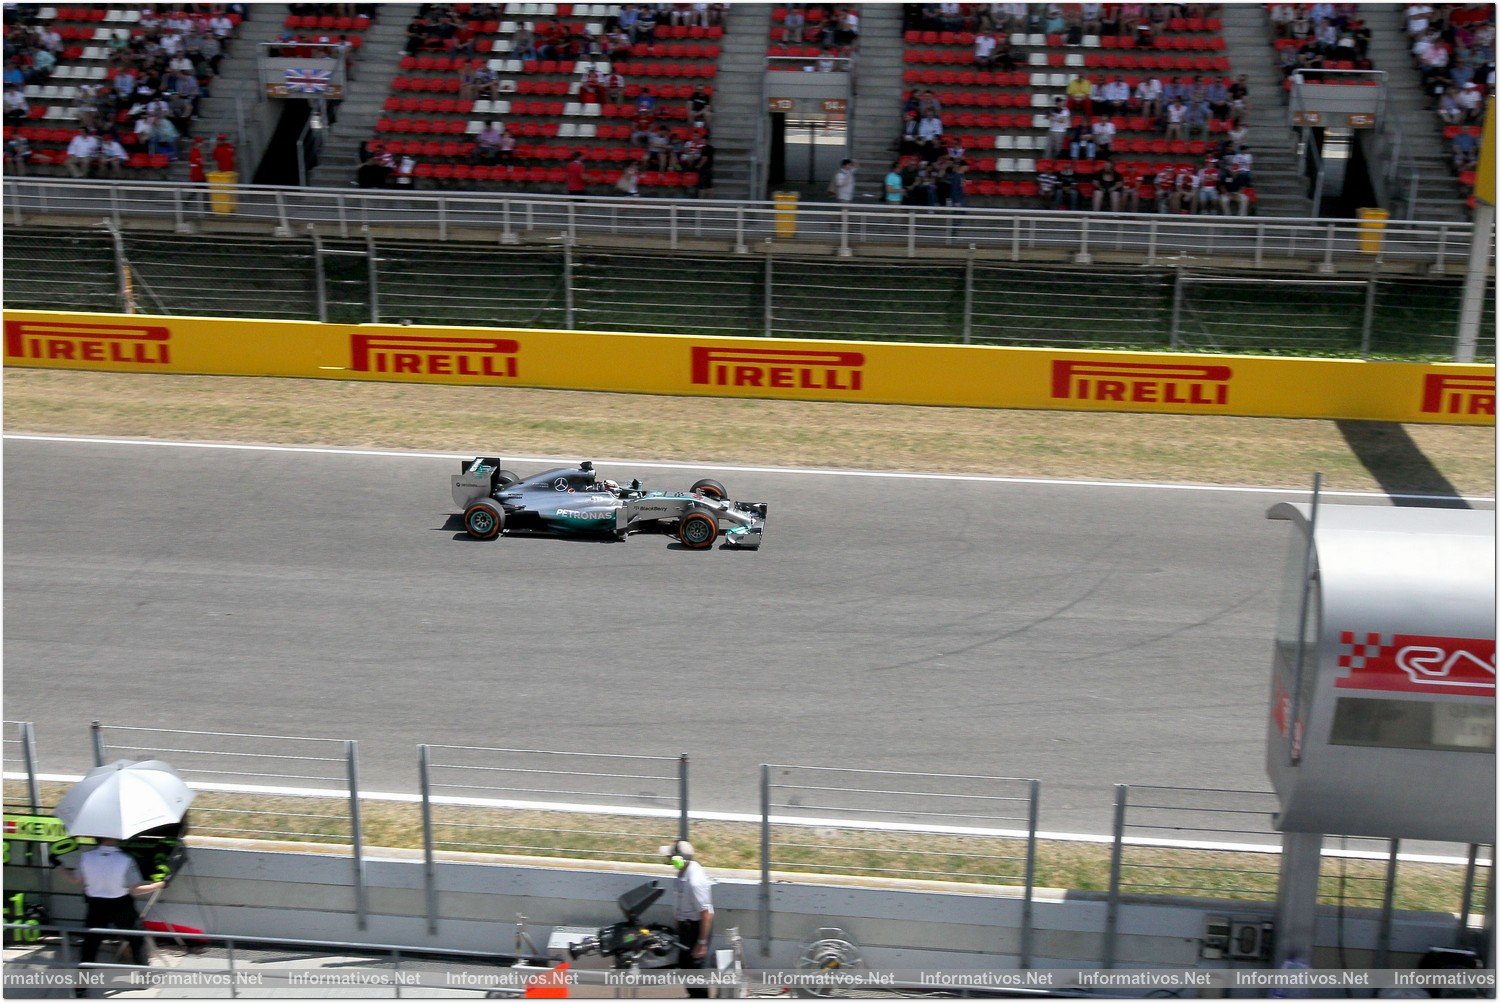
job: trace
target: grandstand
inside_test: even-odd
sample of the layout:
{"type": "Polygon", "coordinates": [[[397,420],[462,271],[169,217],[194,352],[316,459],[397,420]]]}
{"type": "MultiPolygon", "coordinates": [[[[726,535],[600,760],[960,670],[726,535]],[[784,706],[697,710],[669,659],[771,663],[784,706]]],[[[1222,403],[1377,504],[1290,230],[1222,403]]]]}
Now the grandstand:
{"type": "Polygon", "coordinates": [[[1398,10],[1382,5],[1324,5],[1327,23],[1312,24],[1313,5],[1025,5],[859,5],[663,4],[366,4],[13,6],[6,11],[13,65],[7,72],[7,171],[187,180],[186,139],[159,141],[136,126],[155,98],[164,109],[176,85],[150,76],[157,62],[189,58],[197,85],[192,115],[172,117],[180,134],[232,137],[246,181],[266,159],[293,157],[276,117],[293,102],[265,101],[256,65],[259,54],[317,57],[341,50],[350,73],[345,90],[320,119],[306,178],[313,185],[375,184],[443,191],[560,192],[571,189],[566,162],[581,154],[584,192],[612,195],[627,163],[640,167],[639,190],[645,196],[763,198],[776,186],[819,197],[831,170],[823,160],[809,177],[785,172],[780,123],[763,105],[784,82],[846,84],[848,109],[823,116],[847,154],[860,159],[859,195],[874,200],[888,164],[902,157],[907,201],[925,201],[929,167],[939,196],[952,197],[947,177],[962,173],[961,204],[1016,209],[1048,208],[1060,174],[1085,208],[1107,160],[1124,180],[1122,208],[1157,209],[1152,179],[1176,171],[1195,192],[1172,207],[1221,211],[1196,193],[1207,180],[1243,194],[1240,211],[1279,216],[1308,215],[1317,183],[1299,155],[1304,137],[1286,126],[1293,83],[1338,82],[1315,71],[1361,68],[1378,72],[1384,114],[1377,139],[1351,139],[1372,179],[1352,178],[1347,198],[1329,198],[1325,216],[1377,204],[1409,219],[1465,219],[1479,115],[1443,103],[1413,46],[1429,33],[1453,66],[1452,90],[1460,100],[1489,84],[1473,78],[1484,44],[1493,45],[1493,9],[1486,4],[1439,5],[1433,23],[1414,33],[1398,10]],[[68,147],[89,125],[118,136],[128,155],[116,164],[68,167],[68,147]],[[916,107],[933,107],[941,142],[912,143],[902,128],[916,107]],[[117,93],[121,72],[141,77],[139,98],[117,93]]]}

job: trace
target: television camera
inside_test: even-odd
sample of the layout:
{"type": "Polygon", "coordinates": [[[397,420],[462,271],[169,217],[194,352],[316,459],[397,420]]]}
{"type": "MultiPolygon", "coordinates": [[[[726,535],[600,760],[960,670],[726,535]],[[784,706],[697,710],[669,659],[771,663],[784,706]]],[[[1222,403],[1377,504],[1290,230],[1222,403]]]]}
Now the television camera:
{"type": "Polygon", "coordinates": [[[637,967],[646,958],[666,959],[681,948],[673,927],[663,924],[642,924],[639,917],[665,893],[658,882],[654,880],[630,890],[618,897],[617,904],[624,915],[624,920],[599,929],[596,934],[568,947],[568,954],[573,960],[592,953],[612,958],[614,967],[622,969],[637,967]]]}

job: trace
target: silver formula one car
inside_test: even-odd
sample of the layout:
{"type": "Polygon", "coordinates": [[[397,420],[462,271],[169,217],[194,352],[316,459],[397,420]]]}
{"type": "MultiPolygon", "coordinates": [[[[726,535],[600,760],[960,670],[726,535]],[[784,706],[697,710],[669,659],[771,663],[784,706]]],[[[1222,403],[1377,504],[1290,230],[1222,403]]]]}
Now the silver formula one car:
{"type": "Polygon", "coordinates": [[[671,532],[688,549],[710,549],[722,533],[726,545],[748,549],[759,548],[767,512],[767,504],[731,501],[721,483],[708,479],[697,480],[687,492],[644,491],[637,479],[624,486],[599,478],[592,463],[585,460],[576,467],[549,470],[524,478],[502,467],[499,458],[480,457],[462,462],[460,474],[451,475],[452,498],[463,513],[463,527],[473,539],[490,540],[505,532],[540,532],[563,535],[585,534],[623,539],[632,532],[671,532]]]}

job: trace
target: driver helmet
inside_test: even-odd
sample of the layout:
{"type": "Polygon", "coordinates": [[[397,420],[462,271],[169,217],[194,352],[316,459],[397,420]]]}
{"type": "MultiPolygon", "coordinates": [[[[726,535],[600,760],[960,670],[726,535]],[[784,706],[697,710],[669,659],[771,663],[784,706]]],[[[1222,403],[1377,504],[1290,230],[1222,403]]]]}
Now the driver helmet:
{"type": "Polygon", "coordinates": [[[602,482],[604,489],[613,492],[619,490],[619,484],[612,480],[607,479],[602,482]]]}

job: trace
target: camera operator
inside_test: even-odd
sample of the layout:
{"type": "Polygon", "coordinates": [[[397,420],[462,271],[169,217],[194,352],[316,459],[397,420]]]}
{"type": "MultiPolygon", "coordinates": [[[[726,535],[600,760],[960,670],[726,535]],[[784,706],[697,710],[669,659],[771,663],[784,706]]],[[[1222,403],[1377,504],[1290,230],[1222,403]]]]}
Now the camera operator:
{"type": "MultiPolygon", "coordinates": [[[[677,937],[680,943],[677,967],[684,970],[703,969],[708,952],[714,913],[711,897],[711,881],[702,865],[696,861],[694,847],[684,839],[659,847],[659,852],[677,872],[674,917],[677,924],[677,937]]],[[[709,993],[706,987],[689,987],[686,992],[689,998],[707,998],[709,993]]]]}

